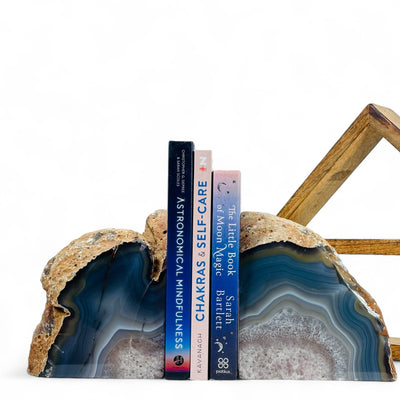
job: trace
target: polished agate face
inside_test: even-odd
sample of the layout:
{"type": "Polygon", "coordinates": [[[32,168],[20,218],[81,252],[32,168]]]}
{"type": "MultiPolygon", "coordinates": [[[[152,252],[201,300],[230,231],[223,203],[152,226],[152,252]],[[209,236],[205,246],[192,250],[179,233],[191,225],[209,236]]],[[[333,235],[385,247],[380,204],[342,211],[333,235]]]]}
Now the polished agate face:
{"type": "MultiPolygon", "coordinates": [[[[242,213],[241,220],[239,362],[239,379],[300,379],[375,380],[390,381],[396,378],[386,328],[380,311],[375,301],[355,280],[342,265],[333,248],[322,238],[303,226],[268,214],[258,213],[242,213]]],[[[164,377],[165,301],[165,274],[166,212],[159,211],[151,216],[144,235],[125,230],[106,230],[87,234],[72,242],[49,262],[42,276],[43,286],[47,292],[47,301],[41,322],[35,331],[32,342],[28,369],[31,374],[49,377],[156,378],[164,377]]]]}
{"type": "Polygon", "coordinates": [[[381,335],[383,328],[373,311],[367,305],[363,298],[343,281],[323,248],[308,249],[289,243],[281,242],[258,246],[243,253],[241,258],[240,277],[240,341],[239,345],[240,369],[240,379],[319,379],[342,380],[392,380],[388,360],[389,349],[387,339],[381,335]]]}
{"type": "Polygon", "coordinates": [[[164,373],[164,349],[165,280],[156,283],[150,279],[151,263],[149,249],[142,243],[126,243],[102,254],[77,273],[73,280],[69,282],[59,296],[58,302],[69,311],[70,316],[66,317],[60,332],[50,350],[46,368],[41,375],[57,377],[161,378],[164,373]]]}

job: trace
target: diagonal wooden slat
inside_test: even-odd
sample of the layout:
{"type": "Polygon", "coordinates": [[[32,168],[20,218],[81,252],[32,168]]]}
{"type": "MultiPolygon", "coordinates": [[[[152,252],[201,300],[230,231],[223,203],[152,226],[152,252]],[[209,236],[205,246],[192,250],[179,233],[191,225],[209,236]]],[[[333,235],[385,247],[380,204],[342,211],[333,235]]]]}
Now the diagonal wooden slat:
{"type": "MultiPolygon", "coordinates": [[[[278,216],[292,220],[306,226],[312,219],[380,141],[383,137],[400,151],[400,116],[388,108],[373,104],[369,104],[361,113],[284,206],[278,214],[278,216]]],[[[400,255],[400,240],[370,239],[328,239],[329,243],[340,253],[347,254],[383,254],[400,255]]],[[[394,360],[400,360],[400,338],[389,338],[394,360]]]]}
{"type": "MultiPolygon", "coordinates": [[[[371,151],[382,138],[384,133],[390,138],[390,142],[400,149],[400,129],[388,119],[391,115],[388,109],[370,104],[362,112],[294,194],[277,215],[295,221],[306,226],[371,151]],[[392,131],[388,135],[387,130],[392,131]]],[[[400,117],[390,111],[398,118],[392,118],[400,124],[400,117]]]]}
{"type": "Polygon", "coordinates": [[[400,151],[400,116],[388,108],[372,104],[366,107],[369,109],[370,119],[370,130],[375,131],[388,141],[395,147],[400,151]]]}

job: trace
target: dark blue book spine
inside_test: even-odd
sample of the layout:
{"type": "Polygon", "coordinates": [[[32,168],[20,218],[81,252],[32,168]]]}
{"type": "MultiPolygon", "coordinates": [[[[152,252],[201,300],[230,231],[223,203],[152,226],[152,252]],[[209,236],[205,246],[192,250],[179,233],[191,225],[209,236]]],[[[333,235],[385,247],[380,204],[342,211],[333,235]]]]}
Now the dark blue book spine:
{"type": "Polygon", "coordinates": [[[193,158],[194,146],[192,142],[169,142],[168,205],[167,238],[167,258],[166,269],[167,277],[166,300],[166,327],[165,350],[165,378],[170,379],[188,379],[190,374],[191,304],[192,238],[193,190],[193,158]]]}
{"type": "Polygon", "coordinates": [[[238,373],[238,323],[239,301],[239,247],[240,225],[240,171],[214,171],[213,176],[212,239],[211,268],[210,317],[210,379],[237,379],[238,373]]]}

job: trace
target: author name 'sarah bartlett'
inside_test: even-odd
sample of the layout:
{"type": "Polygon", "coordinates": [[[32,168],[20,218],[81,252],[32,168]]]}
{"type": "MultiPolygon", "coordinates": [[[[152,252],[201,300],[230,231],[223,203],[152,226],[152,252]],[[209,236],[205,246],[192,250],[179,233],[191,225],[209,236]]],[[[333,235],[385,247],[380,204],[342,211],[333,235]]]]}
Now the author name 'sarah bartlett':
{"type": "Polygon", "coordinates": [[[239,246],[240,224],[240,171],[214,171],[213,184],[213,223],[211,263],[210,317],[210,379],[237,379],[238,369],[238,343],[239,283],[239,246]]]}

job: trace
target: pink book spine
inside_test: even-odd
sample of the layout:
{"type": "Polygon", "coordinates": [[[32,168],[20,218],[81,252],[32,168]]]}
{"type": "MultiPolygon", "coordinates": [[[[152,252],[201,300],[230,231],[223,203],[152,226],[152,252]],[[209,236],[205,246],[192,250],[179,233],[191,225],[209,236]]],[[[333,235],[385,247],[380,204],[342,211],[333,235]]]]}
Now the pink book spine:
{"type": "Polygon", "coordinates": [[[190,379],[197,380],[204,380],[208,379],[209,347],[209,293],[210,271],[211,221],[212,193],[212,178],[211,151],[200,151],[195,150],[194,174],[193,197],[193,241],[192,272],[192,311],[191,336],[190,379]]]}

